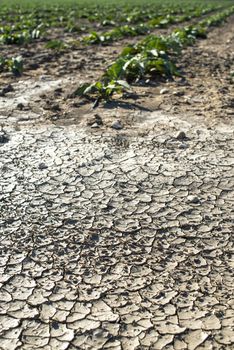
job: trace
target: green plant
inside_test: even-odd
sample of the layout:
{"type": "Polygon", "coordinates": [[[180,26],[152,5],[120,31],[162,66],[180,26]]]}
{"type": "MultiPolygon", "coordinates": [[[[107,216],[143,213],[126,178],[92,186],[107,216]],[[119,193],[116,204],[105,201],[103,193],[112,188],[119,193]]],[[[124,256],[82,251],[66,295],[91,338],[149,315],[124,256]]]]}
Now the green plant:
{"type": "Polygon", "coordinates": [[[87,98],[92,97],[94,97],[94,106],[97,106],[100,100],[102,100],[109,101],[110,99],[115,93],[120,94],[129,89],[130,89],[130,87],[127,83],[126,81],[118,80],[112,80],[108,82],[103,81],[99,81],[92,84],[85,83],[80,86],[74,93],[74,96],[83,96],[87,98]]]}
{"type": "Polygon", "coordinates": [[[0,56],[0,72],[3,71],[6,64],[6,59],[4,57],[0,56]]]}
{"type": "Polygon", "coordinates": [[[23,61],[21,56],[17,56],[17,57],[9,59],[3,58],[5,57],[0,57],[0,71],[2,71],[5,69],[7,69],[12,72],[15,76],[19,76],[22,74],[23,70],[23,61]]]}
{"type": "Polygon", "coordinates": [[[16,44],[19,45],[30,42],[32,40],[37,39],[39,38],[41,33],[39,29],[35,28],[36,29],[29,30],[25,30],[18,32],[9,32],[7,28],[7,30],[4,30],[2,29],[3,34],[0,35],[0,43],[8,45],[16,44]]]}
{"type": "Polygon", "coordinates": [[[67,47],[66,43],[62,42],[64,41],[58,40],[51,40],[47,42],[45,46],[48,49],[50,49],[59,51],[65,49],[67,47]]]}
{"type": "Polygon", "coordinates": [[[8,64],[9,68],[14,75],[19,76],[22,74],[23,70],[23,61],[21,56],[17,56],[16,58],[12,58],[9,62],[8,64]]]}

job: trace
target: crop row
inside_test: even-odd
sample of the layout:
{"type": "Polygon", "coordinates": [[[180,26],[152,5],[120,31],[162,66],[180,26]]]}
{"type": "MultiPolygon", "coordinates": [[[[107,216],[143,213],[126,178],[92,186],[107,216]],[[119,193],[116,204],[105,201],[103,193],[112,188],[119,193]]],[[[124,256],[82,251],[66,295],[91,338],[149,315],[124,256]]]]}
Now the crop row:
{"type": "MultiPolygon", "coordinates": [[[[93,32],[83,39],[88,43],[107,42],[121,36],[126,36],[128,31],[129,35],[135,33],[145,33],[154,27],[161,26],[176,22],[176,15],[178,15],[178,22],[188,17],[192,12],[194,16],[199,16],[204,13],[217,9],[217,6],[210,6],[205,8],[200,6],[193,8],[188,6],[182,9],[173,7],[159,10],[157,7],[155,10],[151,8],[142,9],[134,8],[130,15],[127,11],[118,18],[113,19],[113,14],[105,14],[98,26],[117,26],[118,28],[108,31],[102,34],[98,34],[97,32],[93,32]],[[123,21],[126,25],[118,26],[118,23],[122,23],[123,21]],[[131,24],[137,24],[134,26],[131,24]]],[[[77,24],[77,18],[78,14],[73,10],[62,13],[60,8],[53,12],[49,11],[35,11],[28,15],[17,12],[8,22],[8,17],[3,18],[3,12],[1,17],[3,23],[7,21],[7,24],[0,26],[0,43],[7,45],[12,44],[22,45],[40,37],[42,35],[47,36],[48,29],[55,28],[63,28],[64,31],[82,33],[89,29],[91,26],[77,24]]],[[[81,13],[80,16],[85,18],[85,13],[81,13]]],[[[89,17],[89,21],[93,20],[89,17]]]]}
{"type": "Polygon", "coordinates": [[[84,43],[93,44],[103,44],[117,40],[122,38],[131,36],[144,35],[148,33],[157,28],[165,28],[173,24],[177,24],[186,21],[193,19],[191,18],[201,17],[201,16],[214,11],[214,7],[206,7],[208,8],[198,9],[196,11],[186,12],[186,14],[181,15],[177,16],[170,14],[165,15],[167,16],[158,16],[149,20],[145,23],[142,23],[136,26],[131,26],[127,25],[121,26],[106,32],[99,34],[97,32],[93,32],[89,35],[84,37],[82,40],[84,43]]]}
{"type": "MultiPolygon", "coordinates": [[[[104,40],[99,37],[98,38],[97,42],[93,41],[90,36],[84,37],[82,40],[83,43],[88,44],[100,43],[105,44],[111,41],[120,39],[121,38],[129,36],[142,35],[148,33],[155,28],[162,27],[166,27],[171,24],[178,23],[188,20],[194,17],[198,17],[209,12],[214,11],[214,7],[207,7],[202,9],[200,8],[190,14],[177,16],[167,15],[153,18],[145,24],[141,24],[137,26],[131,26],[127,25],[118,27],[108,32],[104,33],[104,40]]],[[[13,44],[15,43],[20,44],[30,41],[39,37],[40,33],[39,28],[31,31],[24,30],[21,34],[17,33],[10,34],[10,26],[8,31],[6,28],[6,32],[1,34],[2,29],[0,27],[0,41],[7,44],[13,44]]],[[[4,70],[9,70],[15,75],[21,75],[23,68],[23,61],[21,56],[10,58],[6,58],[0,57],[0,72],[4,70]]],[[[58,49],[64,49],[69,45],[59,40],[53,40],[55,41],[50,41],[46,44],[47,48],[58,49]]],[[[161,61],[167,62],[167,66],[174,66],[164,57],[160,57],[161,61]]],[[[215,17],[217,22],[221,20],[219,15],[217,16],[212,16],[211,19],[213,24],[215,17]]],[[[77,44],[79,45],[81,41],[74,41],[69,43],[74,48],[77,44]]],[[[130,59],[130,51],[127,56],[122,52],[121,60],[123,63],[123,57],[125,56],[130,59]]],[[[209,22],[209,18],[200,22],[201,26],[204,21],[204,24],[209,22]]],[[[103,85],[103,81],[98,82],[98,86],[103,85]]],[[[127,80],[131,80],[130,73],[127,80]]],[[[123,52],[125,52],[130,48],[126,48],[123,52]]],[[[120,61],[115,64],[119,65],[120,61]]],[[[159,66],[159,59],[158,64],[159,66]]]]}
{"type": "MultiPolygon", "coordinates": [[[[187,10],[187,14],[180,15],[178,16],[170,14],[153,18],[151,13],[151,20],[146,22],[146,24],[140,24],[135,26],[127,25],[121,26],[100,35],[96,33],[93,33],[85,37],[79,41],[74,40],[67,43],[60,40],[47,41],[46,47],[51,49],[60,50],[70,47],[74,48],[82,43],[87,44],[98,44],[96,43],[106,44],[112,41],[131,36],[142,35],[149,33],[152,30],[156,28],[167,27],[172,24],[182,22],[190,19],[194,17],[198,17],[209,12],[214,11],[214,7],[209,7],[204,8],[198,7],[189,13],[188,9],[183,10],[184,14],[187,10]]],[[[8,25],[0,28],[0,41],[4,44],[16,44],[20,45],[35,39],[39,38],[42,28],[39,24],[36,29],[30,29],[30,25],[34,26],[36,19],[31,17],[27,22],[22,25],[26,28],[20,32],[18,32],[19,26],[16,24],[12,27],[8,25]]],[[[11,59],[2,57],[1,59],[0,72],[4,70],[10,70],[14,75],[18,75],[22,74],[23,64],[22,58],[17,57],[11,59]]]]}
{"type": "Polygon", "coordinates": [[[175,76],[181,75],[174,62],[175,57],[180,54],[182,49],[189,45],[193,45],[197,38],[205,38],[210,27],[219,25],[223,23],[227,17],[234,13],[234,6],[216,15],[211,16],[197,23],[197,24],[174,30],[170,36],[163,36],[149,35],[135,45],[125,47],[121,54],[115,62],[107,68],[104,74],[100,80],[91,84],[87,83],[83,84],[74,92],[73,96],[82,96],[95,101],[94,106],[97,106],[100,100],[109,100],[114,93],[120,94],[129,89],[131,83],[137,82],[142,79],[148,79],[154,77],[160,76],[171,79],[175,76]]]}
{"type": "Polygon", "coordinates": [[[7,22],[7,25],[2,25],[0,28],[0,34],[21,34],[21,31],[30,31],[37,30],[44,31],[49,28],[64,28],[65,31],[74,32],[84,32],[90,29],[88,23],[92,23],[96,22],[98,27],[115,26],[119,23],[123,23],[133,24],[146,21],[152,18],[152,13],[158,12],[158,16],[162,16],[166,14],[176,14],[180,13],[182,14],[187,11],[178,7],[177,10],[175,8],[161,9],[152,9],[147,8],[143,10],[136,8],[131,11],[125,12],[121,11],[121,16],[117,19],[115,14],[109,8],[102,11],[95,11],[91,13],[86,13],[85,10],[81,12],[81,11],[70,10],[62,11],[62,8],[58,8],[53,11],[46,9],[41,11],[35,10],[31,14],[26,13],[22,14],[19,10],[15,15],[11,13],[9,17],[4,11],[0,16],[1,22],[7,22]],[[80,24],[77,24],[79,20],[80,24]]]}
{"type": "Polygon", "coordinates": [[[57,50],[63,50],[63,49],[79,47],[81,44],[90,45],[98,44],[105,45],[119,40],[124,38],[131,37],[139,36],[148,34],[154,30],[158,28],[166,28],[173,24],[177,24],[196,18],[214,11],[214,7],[206,7],[189,13],[182,15],[172,15],[158,16],[145,23],[142,23],[134,26],[132,25],[125,25],[117,27],[109,31],[101,33],[93,32],[79,40],[71,40],[67,42],[60,40],[51,40],[46,43],[46,48],[57,50]]]}
{"type": "Polygon", "coordinates": [[[40,24],[51,27],[66,27],[66,24],[73,26],[79,21],[85,20],[86,23],[98,23],[99,26],[115,26],[121,23],[126,23],[133,24],[149,20],[154,17],[156,12],[158,16],[168,14],[183,14],[189,11],[200,11],[204,6],[195,6],[187,5],[179,6],[178,4],[168,6],[159,6],[158,4],[152,5],[153,4],[148,5],[144,4],[144,6],[120,6],[122,7],[114,6],[96,6],[82,9],[78,6],[68,7],[63,7],[59,6],[55,7],[38,8],[25,10],[10,8],[4,8],[0,9],[0,21],[10,23],[19,29],[25,29],[40,24]]]}

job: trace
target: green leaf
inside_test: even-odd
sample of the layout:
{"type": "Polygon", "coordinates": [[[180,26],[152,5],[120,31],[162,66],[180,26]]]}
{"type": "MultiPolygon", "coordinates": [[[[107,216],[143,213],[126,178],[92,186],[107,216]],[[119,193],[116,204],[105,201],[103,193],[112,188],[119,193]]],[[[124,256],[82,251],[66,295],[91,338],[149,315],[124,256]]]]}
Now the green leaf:
{"type": "Polygon", "coordinates": [[[97,82],[93,85],[98,91],[101,91],[103,88],[103,84],[99,81],[97,82]]]}
{"type": "Polygon", "coordinates": [[[113,64],[108,68],[104,76],[104,77],[109,79],[110,80],[116,80],[121,77],[123,70],[124,65],[126,62],[127,61],[123,58],[120,58],[113,64]]]}
{"type": "Polygon", "coordinates": [[[129,84],[124,80],[117,80],[117,83],[123,87],[127,89],[130,89],[131,88],[129,84]]]}
{"type": "Polygon", "coordinates": [[[90,84],[89,83],[85,83],[83,84],[79,87],[78,88],[74,93],[75,96],[83,96],[88,87],[90,87],[90,84]]]}

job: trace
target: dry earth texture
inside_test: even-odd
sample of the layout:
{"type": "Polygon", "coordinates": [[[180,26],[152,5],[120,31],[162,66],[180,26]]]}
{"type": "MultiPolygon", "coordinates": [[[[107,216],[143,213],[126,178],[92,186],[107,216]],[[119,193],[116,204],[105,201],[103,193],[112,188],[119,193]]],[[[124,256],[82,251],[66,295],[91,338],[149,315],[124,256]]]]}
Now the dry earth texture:
{"type": "Polygon", "coordinates": [[[93,80],[121,49],[123,43],[52,54],[45,50],[40,52],[28,49],[28,68],[22,77],[15,81],[9,74],[2,75],[1,82],[4,87],[0,99],[0,123],[2,127],[0,135],[0,206],[1,212],[0,287],[0,350],[55,350],[76,349],[147,350],[200,350],[205,349],[234,350],[233,244],[234,132],[233,118],[234,94],[231,78],[234,54],[234,16],[222,26],[210,31],[208,37],[185,50],[179,64],[187,79],[176,78],[174,82],[160,82],[134,87],[136,94],[129,94],[128,98],[116,99],[93,110],[91,104],[70,96],[80,80],[93,80]],[[30,58],[41,66],[30,70],[30,58]]]}

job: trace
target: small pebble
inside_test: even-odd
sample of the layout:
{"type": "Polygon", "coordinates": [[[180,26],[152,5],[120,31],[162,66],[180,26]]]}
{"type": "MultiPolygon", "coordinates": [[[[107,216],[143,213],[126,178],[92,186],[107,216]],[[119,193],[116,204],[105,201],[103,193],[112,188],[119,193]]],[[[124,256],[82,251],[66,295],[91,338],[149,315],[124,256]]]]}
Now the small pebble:
{"type": "Polygon", "coordinates": [[[200,199],[196,196],[193,195],[189,195],[187,198],[187,202],[190,203],[196,204],[200,203],[200,199]]]}
{"type": "Polygon", "coordinates": [[[100,127],[98,123],[96,122],[92,124],[91,127],[92,128],[99,128],[100,127]]]}
{"type": "Polygon", "coordinates": [[[55,121],[59,119],[59,115],[57,114],[51,116],[51,120],[55,121]]]}
{"type": "Polygon", "coordinates": [[[160,94],[165,94],[169,92],[170,91],[166,88],[164,88],[160,90],[160,94]]]}
{"type": "Polygon", "coordinates": [[[41,75],[39,78],[39,80],[43,81],[47,81],[51,80],[51,77],[47,75],[41,75]]]}
{"type": "Polygon", "coordinates": [[[59,105],[60,104],[53,104],[55,105],[51,105],[51,110],[55,112],[60,111],[61,111],[61,109],[59,105]]]}
{"type": "Polygon", "coordinates": [[[6,96],[4,95],[10,92],[13,92],[14,90],[13,86],[10,84],[5,87],[1,89],[3,90],[0,91],[0,96],[6,96]]]}
{"type": "Polygon", "coordinates": [[[18,103],[17,105],[17,109],[22,110],[24,109],[24,104],[22,103],[18,103]]]}
{"type": "Polygon", "coordinates": [[[43,170],[47,169],[49,167],[44,163],[40,163],[38,167],[38,169],[43,170]]]}
{"type": "Polygon", "coordinates": [[[119,120],[118,120],[114,122],[113,122],[111,126],[113,129],[119,130],[123,129],[123,126],[119,120]]]}
{"type": "Polygon", "coordinates": [[[184,91],[175,91],[174,90],[173,95],[178,96],[183,96],[185,94],[184,91]]]}
{"type": "Polygon", "coordinates": [[[103,125],[103,122],[101,117],[97,114],[95,114],[93,118],[92,116],[89,120],[88,118],[87,125],[87,126],[91,126],[93,128],[98,128],[98,127],[103,125]]]}
{"type": "Polygon", "coordinates": [[[103,123],[102,119],[99,114],[95,114],[95,120],[98,125],[103,125],[103,123]]]}
{"type": "Polygon", "coordinates": [[[187,137],[184,131],[180,131],[176,136],[176,139],[179,140],[186,140],[187,138],[187,137]]]}
{"type": "Polygon", "coordinates": [[[0,131],[0,144],[4,144],[8,142],[9,142],[9,138],[5,132],[4,131],[0,131]]]}

